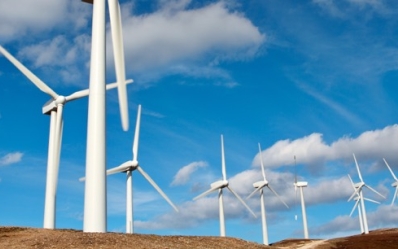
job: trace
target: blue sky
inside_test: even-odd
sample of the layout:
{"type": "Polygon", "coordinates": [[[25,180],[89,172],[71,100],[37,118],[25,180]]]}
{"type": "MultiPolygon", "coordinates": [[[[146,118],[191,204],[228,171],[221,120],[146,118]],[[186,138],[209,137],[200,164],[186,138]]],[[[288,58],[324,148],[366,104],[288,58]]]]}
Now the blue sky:
{"type": "MultiPolygon", "coordinates": [[[[209,188],[209,184],[221,178],[220,134],[224,135],[227,174],[231,186],[244,198],[253,190],[252,184],[262,178],[257,143],[261,143],[266,172],[270,184],[290,206],[288,210],[266,190],[266,206],[270,242],[303,235],[299,202],[294,191],[294,155],[296,155],[298,178],[309,182],[305,192],[310,238],[328,238],[359,233],[358,215],[348,216],[354,203],[346,203],[352,191],[347,173],[359,182],[352,154],[356,154],[365,182],[387,196],[384,200],[366,191],[365,196],[382,202],[379,206],[370,202],[367,206],[369,229],[397,226],[398,208],[390,205],[394,191],[390,186],[393,180],[382,160],[383,156],[398,175],[398,102],[397,98],[398,60],[398,22],[396,1],[368,0],[324,0],[302,1],[289,0],[213,1],[147,1],[121,1],[127,76],[135,81],[128,87],[130,130],[124,133],[121,128],[116,90],[107,92],[107,167],[112,168],[132,158],[131,150],[138,104],[143,106],[139,153],[140,164],[180,209],[177,214],[137,171],[133,173],[135,232],[165,235],[219,235],[218,213],[216,193],[193,202],[194,197],[209,188]]],[[[0,55],[0,199],[0,225],[42,227],[49,128],[49,117],[41,114],[41,108],[50,97],[40,91],[4,57],[0,55]]],[[[66,95],[88,87],[92,6],[79,1],[21,0],[0,1],[0,44],[58,93],[66,95]]],[[[77,178],[84,176],[88,99],[80,99],[66,104],[64,112],[64,128],[57,197],[57,228],[82,229],[84,186],[77,178]]],[[[261,220],[252,218],[239,202],[227,194],[225,198],[226,235],[261,243],[261,220]]],[[[108,176],[108,230],[124,232],[125,227],[125,174],[108,176]]],[[[107,31],[107,83],[115,82],[109,25],[107,31]]],[[[246,202],[260,216],[259,195],[246,202]]]]}

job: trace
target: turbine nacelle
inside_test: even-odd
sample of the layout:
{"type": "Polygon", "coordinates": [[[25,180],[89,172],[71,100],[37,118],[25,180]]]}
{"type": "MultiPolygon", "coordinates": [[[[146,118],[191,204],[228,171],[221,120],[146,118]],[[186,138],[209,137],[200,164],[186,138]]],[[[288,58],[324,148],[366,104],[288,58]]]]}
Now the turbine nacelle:
{"type": "Polygon", "coordinates": [[[215,182],[211,184],[210,183],[211,189],[219,189],[223,188],[228,187],[229,183],[228,181],[224,180],[220,180],[215,182]]]}
{"type": "Polygon", "coordinates": [[[263,181],[265,180],[261,181],[260,181],[253,183],[253,187],[256,188],[262,188],[266,186],[268,186],[268,181],[263,181]]]}
{"type": "Polygon", "coordinates": [[[396,187],[398,186],[398,182],[395,182],[391,184],[391,186],[396,187]]]}
{"type": "Polygon", "coordinates": [[[50,115],[52,111],[56,111],[57,109],[57,105],[54,99],[50,99],[50,100],[46,102],[44,106],[42,108],[42,113],[48,115],[50,115]]]}
{"type": "Polygon", "coordinates": [[[139,164],[133,164],[133,162],[130,162],[132,163],[123,170],[120,172],[128,173],[126,172],[131,172],[137,169],[138,165],[139,164]]]}
{"type": "Polygon", "coordinates": [[[356,189],[359,189],[363,187],[364,185],[365,187],[365,183],[363,182],[358,182],[360,183],[355,183],[354,186],[356,189]]]}
{"type": "Polygon", "coordinates": [[[308,186],[308,182],[297,182],[293,184],[295,185],[293,186],[298,187],[307,187],[308,186]]]}

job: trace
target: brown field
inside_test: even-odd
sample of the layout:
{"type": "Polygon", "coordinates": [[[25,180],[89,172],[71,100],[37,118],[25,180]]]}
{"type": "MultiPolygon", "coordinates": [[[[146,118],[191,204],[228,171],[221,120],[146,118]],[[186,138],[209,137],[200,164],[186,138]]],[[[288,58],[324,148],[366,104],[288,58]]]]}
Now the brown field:
{"type": "Polygon", "coordinates": [[[398,229],[383,229],[372,231],[367,235],[358,235],[341,238],[326,240],[320,240],[288,239],[275,243],[270,246],[266,246],[234,238],[226,237],[225,238],[205,236],[165,236],[151,235],[111,233],[85,233],[75,230],[55,230],[15,227],[0,227],[0,248],[106,248],[131,248],[142,249],[146,248],[150,249],[155,248],[169,249],[190,248],[204,248],[208,249],[213,248],[226,248],[230,249],[239,248],[265,248],[288,249],[308,249],[312,248],[319,249],[364,249],[369,248],[376,249],[381,248],[385,249],[394,248],[398,248],[398,229]]]}

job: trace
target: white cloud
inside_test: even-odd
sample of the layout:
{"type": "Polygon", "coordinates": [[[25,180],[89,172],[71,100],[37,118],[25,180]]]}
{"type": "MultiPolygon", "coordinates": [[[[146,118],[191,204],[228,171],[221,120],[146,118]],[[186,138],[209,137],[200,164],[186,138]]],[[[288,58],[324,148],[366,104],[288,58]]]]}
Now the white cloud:
{"type": "MultiPolygon", "coordinates": [[[[161,77],[167,75],[181,74],[193,77],[217,79],[216,85],[226,87],[234,87],[238,85],[227,72],[217,66],[224,61],[244,60],[255,56],[264,42],[266,38],[253,23],[241,13],[230,9],[225,2],[218,2],[201,7],[190,7],[190,1],[184,0],[158,1],[159,9],[149,14],[134,15],[130,13],[135,5],[129,3],[122,6],[123,24],[126,66],[128,75],[138,79],[136,83],[143,84],[155,81],[161,77]]],[[[92,10],[91,5],[77,1],[70,1],[62,0],[58,1],[40,0],[34,2],[27,0],[8,0],[0,2],[0,41],[10,41],[15,40],[28,41],[25,36],[35,34],[35,39],[22,44],[19,55],[26,58],[32,62],[36,68],[45,66],[47,73],[52,76],[54,72],[69,84],[81,78],[82,70],[89,59],[90,32],[88,28],[92,10]],[[40,39],[36,38],[40,34],[40,39]]],[[[108,24],[107,33],[108,66],[113,67],[110,28],[108,24]]],[[[115,70],[109,70],[112,74],[115,70]]]]}
{"type": "Polygon", "coordinates": [[[183,185],[187,183],[189,181],[191,174],[201,167],[206,167],[208,166],[207,162],[203,161],[195,161],[197,162],[193,162],[183,167],[178,171],[174,177],[173,181],[171,184],[171,186],[183,185]]]}
{"type": "MultiPolygon", "coordinates": [[[[397,141],[398,125],[393,125],[380,130],[368,131],[363,133],[356,138],[343,137],[329,145],[325,144],[320,134],[314,134],[294,141],[286,140],[278,142],[263,152],[264,162],[267,166],[266,175],[270,185],[292,209],[301,204],[293,187],[294,177],[294,172],[279,172],[269,169],[281,165],[294,164],[292,151],[301,158],[301,163],[328,162],[341,159],[352,159],[352,151],[363,159],[379,159],[384,155],[390,155],[393,159],[394,151],[398,150],[393,145],[393,141],[397,141]],[[387,142],[388,146],[379,146],[387,142]],[[383,149],[374,149],[378,146],[383,149]]],[[[215,192],[207,196],[196,201],[187,201],[179,206],[181,212],[177,214],[169,212],[147,221],[138,221],[134,224],[138,227],[148,229],[180,228],[193,227],[208,220],[218,220],[218,204],[215,192]]],[[[304,190],[304,194],[307,206],[312,206],[329,203],[334,203],[347,200],[353,192],[352,186],[346,174],[340,172],[338,177],[332,177],[329,173],[328,177],[318,177],[310,182],[304,190]]],[[[261,169],[257,167],[239,173],[229,178],[229,185],[243,198],[247,197],[254,189],[252,183],[262,179],[261,169]]],[[[225,189],[226,196],[224,204],[226,214],[230,219],[237,218],[251,219],[244,207],[225,189]]],[[[346,231],[352,231],[358,227],[357,219],[346,216],[340,216],[329,224],[319,227],[319,232],[312,234],[330,234],[325,231],[330,231],[334,228],[346,223],[346,231]]],[[[265,196],[268,215],[272,217],[278,213],[288,211],[272,192],[265,189],[265,196]]],[[[254,195],[251,199],[246,200],[249,206],[259,215],[260,204],[258,195],[254,195]]],[[[382,182],[377,186],[371,186],[383,194],[390,192],[382,182]]],[[[379,201],[383,201],[378,196],[366,190],[365,196],[379,201]]],[[[369,214],[369,219],[374,225],[377,219],[369,214]]],[[[193,185],[200,181],[194,178],[193,185]]],[[[258,154],[253,162],[255,163],[258,158],[258,154]]]]}
{"type": "MultiPolygon", "coordinates": [[[[357,215],[354,215],[354,217],[350,217],[347,215],[345,216],[339,216],[334,219],[328,223],[311,229],[311,234],[316,235],[326,235],[330,236],[343,232],[356,231],[354,232],[359,233],[360,229],[359,221],[357,215]]],[[[369,227],[369,229],[376,229],[382,227],[394,226],[398,221],[398,206],[392,206],[380,205],[376,211],[368,213],[367,216],[369,227]]]]}
{"type": "Polygon", "coordinates": [[[57,1],[47,0],[38,0],[34,1],[26,0],[2,0],[0,3],[0,41],[8,41],[20,38],[23,36],[45,31],[50,31],[60,27],[67,27],[69,31],[86,26],[91,10],[88,5],[79,1],[73,1],[61,0],[57,1]]]}
{"type": "MultiPolygon", "coordinates": [[[[19,56],[32,62],[33,64],[33,68],[47,68],[47,70],[56,68],[59,69],[57,73],[63,81],[77,85],[82,83],[77,81],[79,80],[82,73],[80,69],[85,68],[80,64],[78,62],[88,58],[90,49],[90,37],[85,34],[74,37],[72,40],[63,35],[60,35],[50,40],[46,40],[36,44],[23,47],[19,52],[19,56]]],[[[86,81],[84,85],[89,85],[86,81]]],[[[58,78],[55,82],[59,82],[58,78]]]]}
{"type": "MultiPolygon", "coordinates": [[[[241,60],[251,58],[257,54],[266,38],[253,23],[241,13],[229,9],[224,2],[218,2],[198,8],[189,8],[190,1],[172,1],[160,2],[160,8],[152,13],[140,15],[133,15],[124,11],[123,26],[126,64],[132,73],[142,73],[142,78],[148,78],[148,71],[152,81],[162,76],[178,73],[193,76],[208,77],[210,72],[214,78],[214,72],[220,76],[220,70],[216,68],[221,61],[241,60]]],[[[233,86],[233,82],[228,73],[222,71],[221,78],[224,82],[219,85],[233,86]]],[[[110,46],[108,44],[108,58],[112,59],[110,46]]],[[[111,40],[109,29],[108,31],[108,41],[111,40]]],[[[124,8],[132,8],[129,3],[124,8]]]]}
{"type": "Polygon", "coordinates": [[[14,153],[9,153],[4,156],[0,158],[0,166],[4,166],[20,162],[23,156],[23,153],[19,152],[12,152],[14,153]]]}
{"type": "Polygon", "coordinates": [[[210,52],[213,52],[212,60],[223,59],[240,59],[252,56],[256,53],[258,48],[264,41],[265,37],[251,22],[240,13],[229,11],[224,3],[221,2],[196,9],[186,9],[186,4],[175,5],[173,1],[173,8],[168,5],[164,5],[163,8],[149,15],[135,16],[128,17],[123,21],[126,59],[129,65],[136,70],[141,68],[154,67],[171,64],[185,60],[192,61],[200,59],[210,52]]]}
{"type": "MultiPolygon", "coordinates": [[[[356,138],[352,138],[345,136],[332,143],[329,145],[324,142],[321,134],[316,133],[294,140],[281,140],[277,142],[269,148],[261,152],[265,167],[279,167],[285,165],[294,165],[293,155],[296,155],[298,162],[309,165],[322,165],[327,161],[351,159],[353,153],[362,160],[379,160],[384,157],[394,163],[398,162],[398,156],[396,153],[398,146],[396,142],[398,139],[398,125],[392,125],[379,130],[367,131],[361,134],[356,138]]],[[[260,166],[260,154],[257,154],[253,161],[253,165],[260,166]]]]}

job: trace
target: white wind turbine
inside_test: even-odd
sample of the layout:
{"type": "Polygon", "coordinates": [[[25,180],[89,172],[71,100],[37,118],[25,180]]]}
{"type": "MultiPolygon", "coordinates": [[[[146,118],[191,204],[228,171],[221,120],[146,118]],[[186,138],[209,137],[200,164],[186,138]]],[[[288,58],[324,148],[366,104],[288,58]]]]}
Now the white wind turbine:
{"type": "Polygon", "coordinates": [[[194,200],[196,200],[207,195],[208,194],[214,191],[219,190],[218,198],[219,200],[219,208],[220,230],[220,236],[225,237],[225,220],[224,216],[223,197],[223,189],[226,188],[241,202],[254,217],[257,217],[254,213],[243,200],[233,189],[229,187],[229,183],[226,176],[226,168],[225,161],[224,148],[223,135],[221,135],[221,145],[222,167],[222,175],[223,179],[215,182],[210,185],[210,189],[195,197],[194,200]]]}
{"type": "MultiPolygon", "coordinates": [[[[138,109],[136,127],[135,132],[132,150],[133,154],[133,160],[128,161],[114,168],[107,170],[107,175],[118,173],[126,173],[127,177],[126,182],[126,233],[133,233],[133,199],[132,176],[132,171],[138,170],[144,177],[159,193],[178,213],[179,210],[154,181],[152,179],[140,166],[138,160],[138,153],[139,137],[140,125],[141,107],[139,104],[138,109]]],[[[81,181],[85,180],[84,176],[83,178],[78,179],[81,181]]]]}
{"type": "Polygon", "coordinates": [[[360,198],[356,201],[360,202],[361,211],[364,234],[368,234],[369,232],[366,213],[364,202],[365,198],[363,197],[362,188],[365,187],[384,198],[386,198],[385,197],[375,190],[369,186],[364,183],[358,164],[354,153],[353,155],[354,159],[358,173],[358,174],[360,181],[359,183],[354,184],[355,191],[354,192],[348,200],[349,201],[355,197],[356,195],[360,198]]]}
{"type": "MultiPolygon", "coordinates": [[[[363,223],[364,218],[362,214],[360,200],[361,200],[360,196],[357,191],[357,189],[349,174],[348,176],[354,191],[354,195],[356,192],[356,197],[352,199],[356,201],[354,206],[353,207],[349,216],[351,217],[356,207],[358,210],[358,216],[360,224],[361,232],[362,233],[364,233],[364,221],[363,223]]],[[[379,204],[381,203],[368,198],[364,198],[364,200],[365,200],[379,204]]]]}
{"type": "MultiPolygon", "coordinates": [[[[45,103],[42,109],[43,114],[50,115],[50,120],[49,143],[48,149],[47,170],[44,214],[43,228],[55,229],[55,217],[56,195],[57,184],[61,146],[63,123],[63,108],[66,103],[89,95],[89,89],[79,91],[67,96],[63,96],[58,94],[42,81],[21,63],[5,49],[0,45],[0,52],[35,85],[42,91],[48,94],[52,99],[45,103]]],[[[117,83],[116,83],[106,85],[106,89],[111,89],[117,87],[117,83]]],[[[132,79],[125,82],[128,83],[132,83],[132,79]]]]}
{"type": "Polygon", "coordinates": [[[394,196],[392,200],[391,205],[393,205],[398,194],[398,180],[394,173],[393,172],[391,168],[388,164],[386,160],[383,157],[383,159],[385,163],[392,175],[395,181],[396,182],[392,183],[392,187],[396,188],[395,189],[395,191],[394,196]]]}
{"type": "Polygon", "coordinates": [[[273,192],[278,199],[288,208],[289,208],[287,204],[283,201],[273,188],[269,185],[269,183],[266,179],[264,167],[262,158],[261,153],[261,149],[260,142],[258,145],[259,149],[262,173],[263,177],[262,181],[255,182],[253,185],[254,188],[256,188],[247,198],[247,199],[254,195],[256,192],[260,191],[261,212],[262,218],[263,243],[266,245],[269,245],[266,218],[266,214],[264,201],[264,197],[263,188],[266,187],[272,192],[273,192]]]}
{"type": "MultiPolygon", "coordinates": [[[[308,182],[300,181],[298,183],[297,179],[297,175],[295,175],[295,182],[294,184],[295,190],[296,192],[299,187],[300,191],[301,203],[302,213],[303,225],[304,233],[304,238],[307,239],[309,238],[308,228],[307,221],[306,210],[304,197],[303,188],[308,186],[308,182]]],[[[296,162],[296,157],[294,156],[295,164],[296,162]]]]}
{"type": "MultiPolygon", "coordinates": [[[[105,110],[105,74],[106,70],[105,61],[106,40],[105,29],[105,12],[106,8],[105,0],[95,0],[93,7],[92,32],[90,74],[90,92],[88,112],[87,140],[86,157],[86,179],[85,188],[84,211],[83,232],[106,232],[107,228],[106,218],[107,214],[106,205],[106,150],[105,141],[106,133],[105,110]]],[[[123,129],[128,131],[128,113],[127,96],[125,82],[125,68],[120,6],[118,0],[108,0],[113,47],[116,76],[118,84],[118,95],[123,129]]],[[[93,3],[93,0],[84,0],[82,1],[93,3]]]]}

